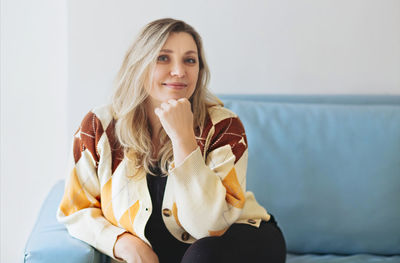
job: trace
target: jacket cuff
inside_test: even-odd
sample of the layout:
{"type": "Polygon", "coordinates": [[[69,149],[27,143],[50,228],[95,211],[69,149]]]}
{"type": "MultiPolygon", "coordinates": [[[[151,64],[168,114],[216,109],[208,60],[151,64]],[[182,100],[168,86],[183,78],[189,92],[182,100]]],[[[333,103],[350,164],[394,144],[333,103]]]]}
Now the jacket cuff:
{"type": "Polygon", "coordinates": [[[202,154],[200,150],[200,147],[198,147],[186,157],[179,166],[176,167],[174,162],[170,164],[168,171],[169,173],[179,177],[180,181],[182,179],[185,184],[190,183],[186,180],[188,180],[195,174],[199,173],[200,170],[205,166],[202,154]],[[190,177],[186,175],[191,175],[190,177]]]}

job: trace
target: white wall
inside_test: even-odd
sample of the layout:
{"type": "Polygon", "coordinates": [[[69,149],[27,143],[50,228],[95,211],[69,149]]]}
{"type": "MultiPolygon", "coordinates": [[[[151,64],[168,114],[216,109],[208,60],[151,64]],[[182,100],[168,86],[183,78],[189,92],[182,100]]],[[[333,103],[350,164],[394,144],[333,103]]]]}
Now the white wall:
{"type": "Polygon", "coordinates": [[[21,262],[23,255],[23,248],[34,223],[41,204],[49,190],[56,180],[65,177],[66,158],[69,147],[67,140],[66,104],[67,78],[67,8],[66,1],[42,0],[1,0],[1,212],[1,256],[0,263],[21,262]]]}
{"type": "Polygon", "coordinates": [[[140,28],[153,19],[169,16],[182,19],[193,25],[203,37],[207,56],[212,72],[211,90],[217,93],[321,94],[400,94],[400,0],[272,0],[258,1],[206,0],[198,1],[176,0],[169,1],[157,0],[142,1],[124,0],[109,1],[101,0],[36,0],[1,0],[1,212],[1,262],[16,262],[21,259],[23,246],[32,227],[41,203],[53,183],[58,179],[66,176],[65,166],[71,137],[85,113],[91,108],[107,101],[114,77],[121,63],[123,55],[140,28]]]}
{"type": "Polygon", "coordinates": [[[131,1],[69,0],[69,58],[70,86],[69,93],[74,95],[68,106],[72,115],[68,127],[75,127],[84,114],[92,107],[104,101],[110,93],[113,79],[122,61],[123,55],[141,27],[151,20],[167,16],[182,19],[193,25],[203,37],[207,56],[212,75],[210,90],[219,93],[327,94],[400,94],[400,1],[396,0],[255,0],[241,1],[223,0],[215,1],[211,0],[193,1],[182,0],[166,1],[131,1]]]}

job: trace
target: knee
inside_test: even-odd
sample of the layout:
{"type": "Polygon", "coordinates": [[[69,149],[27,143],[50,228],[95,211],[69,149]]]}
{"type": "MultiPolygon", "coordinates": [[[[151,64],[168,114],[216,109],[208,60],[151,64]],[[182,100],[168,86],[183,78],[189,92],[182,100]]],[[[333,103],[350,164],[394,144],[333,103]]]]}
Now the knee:
{"type": "Polygon", "coordinates": [[[209,263],[216,262],[221,262],[221,251],[218,250],[219,245],[218,244],[219,242],[218,237],[204,237],[206,238],[199,239],[188,248],[183,257],[181,263],[189,263],[211,262],[209,263]]]}

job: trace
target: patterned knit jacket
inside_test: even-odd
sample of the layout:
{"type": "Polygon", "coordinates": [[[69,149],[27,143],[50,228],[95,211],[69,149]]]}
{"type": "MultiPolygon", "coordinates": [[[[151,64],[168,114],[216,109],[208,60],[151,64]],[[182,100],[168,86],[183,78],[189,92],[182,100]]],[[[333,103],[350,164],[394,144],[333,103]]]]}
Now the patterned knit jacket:
{"type": "MultiPolygon", "coordinates": [[[[110,106],[103,106],[93,110],[86,115],[74,137],[72,165],[71,172],[66,182],[64,195],[57,211],[58,222],[64,223],[71,235],[91,245],[114,259],[113,248],[118,236],[127,231],[149,243],[144,234],[146,224],[152,212],[152,204],[147,184],[145,171],[126,158],[114,134],[115,123],[110,106]]],[[[192,243],[201,237],[222,235],[232,223],[245,223],[258,227],[262,219],[268,221],[270,216],[264,208],[258,204],[251,192],[245,192],[247,160],[248,156],[247,141],[243,125],[237,116],[227,109],[220,106],[213,106],[208,109],[208,117],[203,131],[196,136],[198,147],[176,168],[172,163],[169,167],[167,180],[162,207],[163,220],[167,228],[174,237],[186,243],[192,243]]]]}

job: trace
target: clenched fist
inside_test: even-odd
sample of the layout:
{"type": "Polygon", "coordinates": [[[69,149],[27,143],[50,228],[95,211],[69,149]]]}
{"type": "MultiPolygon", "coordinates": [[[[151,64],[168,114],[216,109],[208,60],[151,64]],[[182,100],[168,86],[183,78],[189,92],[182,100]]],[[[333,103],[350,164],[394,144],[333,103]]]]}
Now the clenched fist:
{"type": "Polygon", "coordinates": [[[154,112],[158,117],[160,121],[162,126],[167,134],[171,140],[173,148],[174,155],[175,165],[179,165],[192,151],[196,149],[197,145],[194,132],[193,125],[193,114],[191,110],[191,104],[187,98],[180,98],[182,99],[175,100],[171,99],[167,102],[163,102],[159,107],[155,108],[154,112]]]}

